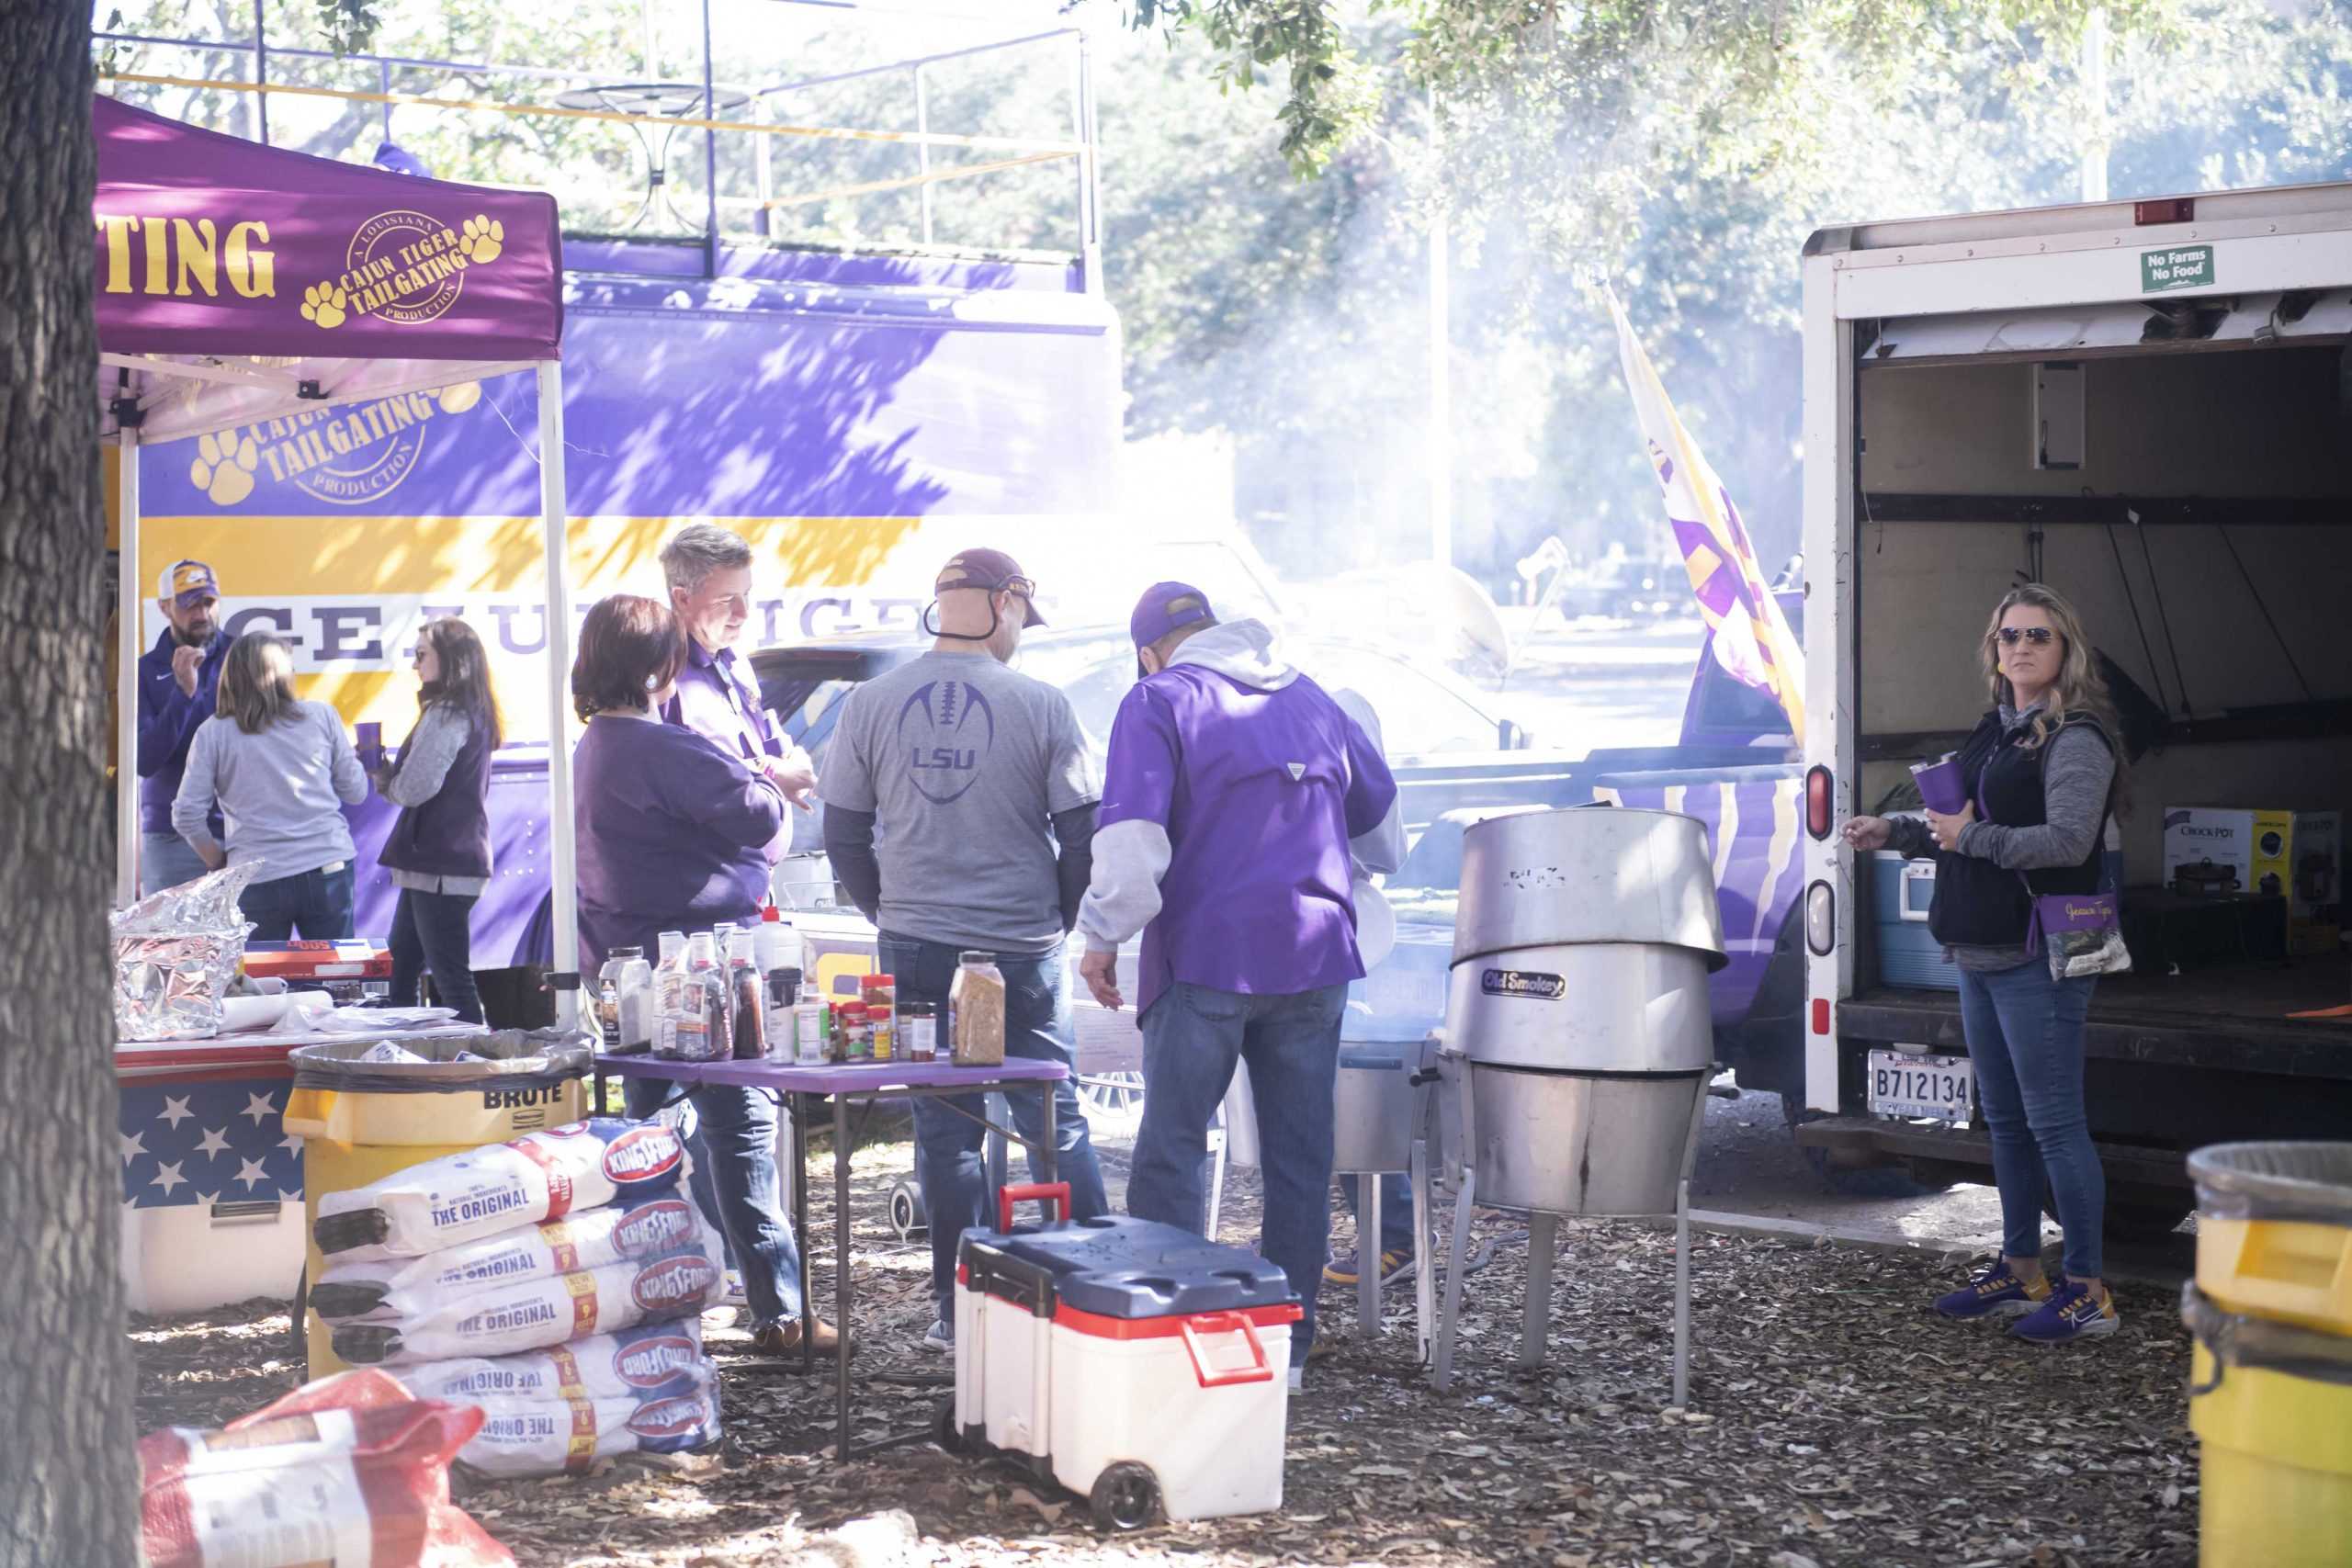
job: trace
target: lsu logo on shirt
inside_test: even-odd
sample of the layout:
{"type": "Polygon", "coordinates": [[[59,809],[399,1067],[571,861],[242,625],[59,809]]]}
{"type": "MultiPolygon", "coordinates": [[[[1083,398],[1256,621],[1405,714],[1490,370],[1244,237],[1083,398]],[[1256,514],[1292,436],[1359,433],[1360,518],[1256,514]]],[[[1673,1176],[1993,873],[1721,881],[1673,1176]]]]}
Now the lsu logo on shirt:
{"type": "Polygon", "coordinates": [[[926,799],[937,805],[949,805],[970,790],[993,747],[995,726],[993,711],[986,698],[967,682],[942,679],[925,684],[909,697],[898,716],[897,733],[915,788],[926,799]]]}

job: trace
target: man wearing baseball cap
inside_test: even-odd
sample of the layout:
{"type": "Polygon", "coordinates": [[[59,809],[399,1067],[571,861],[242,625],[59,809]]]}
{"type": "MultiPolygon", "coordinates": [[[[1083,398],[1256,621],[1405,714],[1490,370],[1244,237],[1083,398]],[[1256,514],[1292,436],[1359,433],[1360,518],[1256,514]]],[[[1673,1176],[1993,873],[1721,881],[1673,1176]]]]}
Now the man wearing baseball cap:
{"type": "MultiPolygon", "coordinates": [[[[1062,691],[1007,668],[1025,628],[1044,625],[1035,607],[1036,584],[1003,552],[974,548],[956,555],[941,570],[922,624],[935,640],[930,651],[857,686],[845,702],[821,771],[825,843],[836,878],[878,931],[879,970],[894,976],[901,1000],[943,1004],[963,952],[987,953],[1005,976],[1005,1054],[1073,1065],[1063,945],[1087,886],[1098,789],[1085,736],[1062,691]]],[[[914,1100],[917,1172],[930,1219],[935,1319],[923,1344],[941,1353],[953,1348],[956,1251],[964,1228],[990,1223],[982,1158],[981,1097],[914,1100]]],[[[1084,1220],[1108,1212],[1102,1179],[1073,1080],[1056,1087],[1057,1174],[1069,1185],[1071,1218],[1084,1220]]],[[[1026,1094],[1010,1096],[1016,1130],[1034,1142],[1042,1135],[1042,1106],[1026,1094]]]]}
{"type": "MultiPolygon", "coordinates": [[[[220,590],[213,570],[204,562],[182,558],[164,569],[158,581],[157,603],[167,623],[153,647],[139,660],[136,772],[141,779],[140,890],[143,896],[194,879],[207,870],[191,844],[172,828],[171,814],[195,731],[214,714],[219,671],[232,641],[216,618],[220,590]]],[[[221,841],[224,827],[216,808],[208,825],[214,842],[221,841]]]]}
{"type": "Polygon", "coordinates": [[[1114,719],[1090,886],[1078,919],[1087,950],[1080,973],[1102,1006],[1123,1006],[1115,968],[1119,945],[1142,931],[1139,989],[1146,1097],[1127,1195],[1131,1214],[1204,1231],[1206,1131],[1240,1060],[1248,1063],[1259,1123],[1265,1205],[1260,1252],[1284,1269],[1306,1305],[1292,1366],[1302,1366],[1314,1339],[1316,1282],[1325,1261],[1334,1143],[1333,1107],[1341,1019],[1350,982],[1363,976],[1352,889],[1354,865],[1392,872],[1403,858],[1396,785],[1376,740],[1334,697],[1278,655],[1271,630],[1254,619],[1220,626],[1201,590],[1166,581],[1146,591],[1130,621],[1141,674],[1114,719]]]}

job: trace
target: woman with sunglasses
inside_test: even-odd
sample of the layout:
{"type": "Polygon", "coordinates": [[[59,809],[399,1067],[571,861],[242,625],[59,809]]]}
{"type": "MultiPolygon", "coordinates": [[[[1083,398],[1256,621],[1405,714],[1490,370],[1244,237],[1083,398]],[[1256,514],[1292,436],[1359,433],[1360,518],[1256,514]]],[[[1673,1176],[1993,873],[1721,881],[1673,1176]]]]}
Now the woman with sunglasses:
{"type": "Polygon", "coordinates": [[[485,1017],[470,966],[470,915],[492,874],[492,852],[486,803],[493,753],[503,739],[501,716],[489,678],[486,652],[479,635],[463,620],[452,617],[430,621],[420,633],[413,661],[419,682],[419,717],[390,765],[377,775],[379,793],[402,810],[378,859],[399,889],[390,937],[392,969],[390,996],[395,1006],[414,1005],[423,976],[429,971],[439,998],[466,1021],[481,1023],[485,1017]]]}
{"type": "Polygon", "coordinates": [[[1994,704],[1958,755],[1970,799],[1956,815],[1928,811],[1927,823],[1859,815],[1844,825],[1844,841],[1860,852],[1886,848],[1939,863],[1929,927],[1959,968],[1963,1030],[1991,1141],[2005,1234],[2002,1259],[1934,1304],[1946,1317],[2014,1320],[2012,1335],[2049,1345],[2112,1334],[2120,1323],[2102,1277],[2103,1172],[2089,1132],[2084,1096],[2084,1031],[2097,977],[2056,978],[2030,931],[2034,897],[2098,891],[2104,826],[2120,793],[2120,764],[2108,694],[2075,613],[2061,595],[2038,584],[2014,589],[1997,605],[1978,650],[1994,704]],[[2063,1278],[2046,1280],[2041,1260],[2041,1227],[2045,1194],[2052,1198],[2064,1237],[2063,1278]]]}

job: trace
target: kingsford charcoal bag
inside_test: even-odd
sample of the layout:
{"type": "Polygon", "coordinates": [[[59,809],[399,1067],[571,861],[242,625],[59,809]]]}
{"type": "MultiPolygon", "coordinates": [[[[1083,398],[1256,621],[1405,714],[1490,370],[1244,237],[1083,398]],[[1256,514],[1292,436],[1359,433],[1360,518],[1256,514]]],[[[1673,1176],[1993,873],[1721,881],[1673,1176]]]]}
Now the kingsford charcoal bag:
{"type": "Polygon", "coordinates": [[[677,1187],[689,1166],[678,1132],[664,1123],[597,1116],[587,1121],[415,1165],[368,1185],[320,1197],[314,1235],[321,1251],[339,1265],[393,1258],[416,1258],[627,1198],[677,1187]]]}

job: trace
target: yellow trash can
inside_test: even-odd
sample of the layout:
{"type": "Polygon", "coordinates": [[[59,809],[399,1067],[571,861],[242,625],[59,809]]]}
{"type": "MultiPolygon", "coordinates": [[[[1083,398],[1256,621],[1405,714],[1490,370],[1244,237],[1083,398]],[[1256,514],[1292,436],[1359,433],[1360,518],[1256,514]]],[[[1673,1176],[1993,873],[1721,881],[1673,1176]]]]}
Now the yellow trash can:
{"type": "MultiPolygon", "coordinates": [[[[547,1032],[503,1032],[391,1041],[410,1060],[390,1055],[381,1043],[362,1039],[301,1047],[288,1053],[296,1078],[283,1119],[288,1133],[304,1137],[305,1288],[322,1270],[322,1256],[313,1235],[321,1196],[363,1186],[418,1163],[582,1120],[587,1113],[586,1075],[592,1055],[580,1037],[547,1032]]],[[[331,1349],[329,1328],[305,1307],[309,1377],[314,1379],[346,1368],[331,1349]]]]}
{"type": "Polygon", "coordinates": [[[2196,1282],[2206,1297],[2225,1312],[2263,1317],[2333,1335],[2352,1336],[2352,1142],[2265,1142],[2213,1145],[2192,1153],[2188,1165],[2199,1199],[2196,1282]]]}
{"type": "Polygon", "coordinates": [[[2338,1568],[2352,1561],[2352,1339],[2226,1311],[2192,1283],[2184,1287],[2182,1317],[2195,1337],[2190,1391],[2190,1427],[2201,1441],[2200,1560],[2203,1568],[2338,1568]]]}

